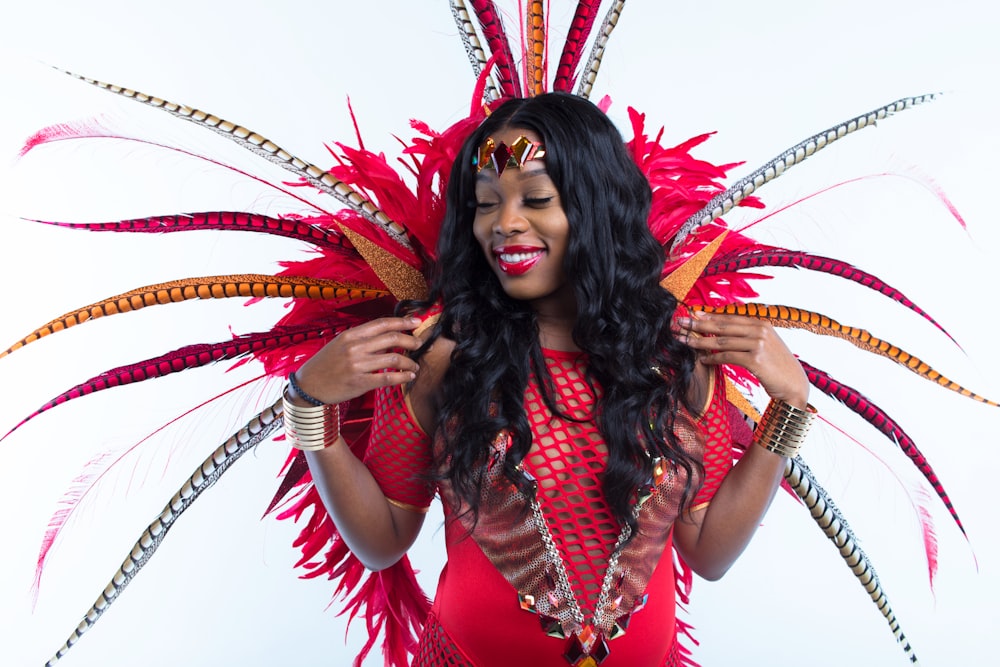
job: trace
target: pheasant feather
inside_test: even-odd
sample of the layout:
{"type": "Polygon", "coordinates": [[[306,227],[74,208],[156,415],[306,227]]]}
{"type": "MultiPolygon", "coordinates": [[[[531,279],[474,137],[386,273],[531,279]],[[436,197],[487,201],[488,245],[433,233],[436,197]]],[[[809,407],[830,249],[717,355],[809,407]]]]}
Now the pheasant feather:
{"type": "Polygon", "coordinates": [[[381,227],[398,243],[406,248],[410,247],[403,228],[390,219],[369,200],[347,184],[336,178],[326,171],[289,153],[267,138],[247,128],[197,109],[158,98],[136,91],[69,72],[64,73],[105,90],[161,110],[215,132],[271,162],[295,174],[305,182],[328,194],[381,227]]]}
{"type": "Polygon", "coordinates": [[[520,85],[511,49],[495,4],[492,0],[471,0],[471,4],[495,63],[496,76],[502,97],[517,97],[520,85]]]}
{"type": "Polygon", "coordinates": [[[193,473],[144,531],[122,563],[117,572],[65,643],[45,665],[51,667],[69,651],[85,632],[92,628],[151,558],[179,517],[207,490],[246,452],[259,443],[267,440],[282,423],[282,404],[280,400],[252,419],[249,423],[219,446],[193,473]]]}
{"type": "Polygon", "coordinates": [[[921,316],[954,341],[953,337],[932,317],[897,289],[889,285],[876,276],[857,268],[846,262],[832,258],[767,246],[757,245],[748,249],[744,248],[718,256],[705,267],[703,275],[707,277],[718,274],[733,273],[764,266],[804,268],[809,270],[831,274],[855,282],[875,291],[897,302],[921,316]]]}
{"type": "Polygon", "coordinates": [[[255,274],[190,278],[149,285],[88,305],[56,318],[29,334],[0,354],[1,358],[28,344],[46,336],[94,319],[139,310],[149,306],[177,303],[193,299],[248,298],[289,298],[349,302],[357,302],[386,296],[388,291],[349,285],[333,281],[291,276],[275,276],[255,274]]]}
{"type": "Polygon", "coordinates": [[[547,58],[544,10],[542,0],[531,0],[526,17],[525,26],[525,79],[526,91],[529,96],[536,96],[545,92],[546,84],[546,62],[547,58]]]}
{"type": "Polygon", "coordinates": [[[611,34],[616,26],[621,14],[624,4],[624,0],[616,0],[607,13],[590,52],[587,62],[582,72],[576,94],[584,98],[589,98],[591,92],[604,56],[604,52],[611,34]]]}
{"type": "Polygon", "coordinates": [[[141,233],[167,233],[204,230],[243,231],[262,233],[298,240],[323,248],[344,249],[349,247],[337,228],[325,228],[318,218],[279,218],[243,212],[221,211],[153,216],[110,222],[88,223],[72,223],[38,220],[32,222],[78,230],[141,233]]]}
{"type": "Polygon", "coordinates": [[[844,325],[824,315],[810,311],[791,307],[750,303],[729,305],[724,307],[692,306],[692,310],[702,310],[709,312],[743,315],[765,320],[778,327],[802,329],[818,334],[835,337],[849,342],[863,350],[890,359],[922,377],[970,399],[996,407],[1000,407],[998,403],[972,392],[941,374],[920,359],[886,341],[879,339],[863,329],[844,325]]]}
{"type": "Polygon", "coordinates": [[[283,330],[276,328],[271,331],[237,336],[233,340],[210,344],[193,344],[147,360],[112,369],[91,378],[56,396],[19,422],[2,437],[1,441],[32,419],[68,401],[111,388],[135,383],[207,365],[219,361],[237,359],[249,354],[255,354],[300,343],[307,340],[332,337],[333,331],[328,325],[314,326],[283,330]]]}
{"type": "MultiPolygon", "coordinates": [[[[475,76],[478,81],[481,77],[488,61],[479,39],[477,32],[466,7],[464,0],[452,0],[450,5],[453,16],[475,76]]],[[[487,76],[488,80],[485,84],[483,96],[488,102],[497,99],[498,95],[495,82],[487,76]]]]}
{"type": "Polygon", "coordinates": [[[862,115],[855,117],[814,135],[788,149],[733,185],[725,191],[717,195],[701,210],[685,221],[675,236],[671,246],[671,252],[680,247],[692,231],[717,219],[728,212],[743,199],[750,195],[763,185],[783,174],[788,169],[800,163],[817,152],[841,138],[858,130],[867,127],[896,113],[935,99],[936,94],[926,94],[921,96],[903,98],[862,115]]]}
{"type": "MultiPolygon", "coordinates": [[[[912,438],[891,418],[879,407],[873,403],[858,390],[833,378],[828,374],[800,360],[811,384],[827,395],[841,403],[857,414],[896,444],[905,455],[913,462],[924,477],[931,485],[961,531],[965,535],[966,531],[951,500],[939,478],[924,455],[917,447],[912,438]]],[[[932,564],[931,579],[935,568],[932,564]]]]}
{"type": "Polygon", "coordinates": [[[553,91],[570,92],[575,84],[577,67],[579,67],[582,51],[592,29],[600,2],[592,0],[580,0],[577,5],[559,61],[553,86],[553,91]]]}
{"type": "Polygon", "coordinates": [[[870,560],[858,543],[856,537],[839,510],[802,460],[796,458],[786,460],[784,479],[791,489],[800,497],[814,519],[829,539],[834,543],[841,555],[888,623],[891,631],[912,664],[917,664],[917,656],[902,630],[870,560]]]}

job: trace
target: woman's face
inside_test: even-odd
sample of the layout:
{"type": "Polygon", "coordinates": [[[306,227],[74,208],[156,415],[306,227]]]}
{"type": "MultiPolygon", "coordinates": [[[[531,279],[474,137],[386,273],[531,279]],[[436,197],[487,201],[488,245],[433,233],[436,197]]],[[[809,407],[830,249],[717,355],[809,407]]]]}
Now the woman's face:
{"type": "MultiPolygon", "coordinates": [[[[507,294],[516,299],[535,302],[536,310],[548,302],[563,309],[572,303],[573,297],[564,269],[564,260],[568,243],[569,225],[558,191],[546,170],[545,160],[529,159],[521,167],[507,166],[499,177],[495,169],[487,166],[478,172],[475,191],[476,211],[473,226],[474,235],[485,253],[486,259],[507,294]]],[[[503,143],[510,148],[522,135],[532,142],[540,142],[541,138],[530,130],[511,128],[496,133],[492,138],[498,147],[503,143]]]]}

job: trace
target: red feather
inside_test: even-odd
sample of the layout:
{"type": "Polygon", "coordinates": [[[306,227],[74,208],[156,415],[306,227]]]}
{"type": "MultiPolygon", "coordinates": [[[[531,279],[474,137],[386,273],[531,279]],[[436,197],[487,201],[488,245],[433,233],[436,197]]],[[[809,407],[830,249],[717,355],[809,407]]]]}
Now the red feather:
{"type": "Polygon", "coordinates": [[[554,91],[570,92],[576,84],[577,72],[584,46],[595,22],[600,2],[593,0],[579,0],[566,39],[557,69],[553,87],[554,91]]]}
{"type": "Polygon", "coordinates": [[[333,219],[328,216],[307,217],[292,216],[274,217],[243,212],[215,211],[143,217],[110,222],[84,223],[70,223],[54,221],[31,220],[44,224],[72,229],[101,232],[158,233],[167,233],[206,230],[242,231],[262,233],[299,240],[324,248],[344,248],[350,246],[338,229],[332,225],[333,219]]]}
{"type": "Polygon", "coordinates": [[[731,274],[750,268],[765,266],[793,267],[828,273],[855,282],[886,296],[918,314],[931,323],[954,342],[954,338],[932,317],[897,289],[889,285],[877,277],[841,260],[759,244],[753,246],[719,255],[706,266],[703,275],[731,274]]]}
{"type": "Polygon", "coordinates": [[[492,0],[470,0],[484,37],[495,61],[498,82],[500,86],[503,97],[517,97],[521,89],[509,42],[505,33],[501,19],[492,0]]]}
{"type": "Polygon", "coordinates": [[[962,533],[966,535],[965,529],[943,485],[924,455],[920,452],[912,438],[905,433],[902,428],[881,409],[856,389],[838,381],[826,373],[800,360],[810,382],[824,393],[843,404],[857,414],[896,444],[905,455],[913,462],[924,477],[931,485],[949,512],[962,533]]]}

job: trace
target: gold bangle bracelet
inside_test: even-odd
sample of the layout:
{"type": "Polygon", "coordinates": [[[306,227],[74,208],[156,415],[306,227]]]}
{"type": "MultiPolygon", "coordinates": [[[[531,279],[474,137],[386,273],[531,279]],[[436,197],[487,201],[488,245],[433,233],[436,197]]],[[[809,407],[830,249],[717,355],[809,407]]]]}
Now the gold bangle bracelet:
{"type": "Polygon", "coordinates": [[[781,400],[771,399],[754,433],[754,442],[769,451],[787,458],[794,458],[799,452],[817,413],[816,409],[810,405],[803,409],[796,408],[781,400]]]}
{"type": "Polygon", "coordinates": [[[287,384],[282,396],[284,428],[287,442],[290,446],[303,451],[317,451],[328,448],[336,443],[340,435],[340,404],[326,404],[306,407],[295,405],[289,398],[287,384]]]}

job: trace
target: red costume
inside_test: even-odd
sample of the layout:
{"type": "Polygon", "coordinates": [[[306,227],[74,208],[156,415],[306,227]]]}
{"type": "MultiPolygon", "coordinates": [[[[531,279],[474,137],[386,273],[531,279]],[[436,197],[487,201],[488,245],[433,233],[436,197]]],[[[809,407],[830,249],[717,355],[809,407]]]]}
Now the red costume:
{"type": "MultiPolygon", "coordinates": [[[[438,488],[444,502],[448,556],[413,666],[510,664],[512,641],[521,664],[586,664],[587,655],[605,665],[663,666],[681,664],[675,637],[675,581],[670,529],[677,518],[687,476],[684,470],[660,463],[657,476],[636,496],[638,531],[630,540],[608,508],[601,486],[607,451],[593,416],[602,389],[587,382],[585,354],[544,350],[560,414],[552,414],[542,398],[536,377],[532,376],[524,400],[532,432],[532,448],[521,467],[536,492],[531,499],[501,474],[509,439],[502,433],[495,439],[493,456],[487,463],[478,521],[466,515],[446,483],[438,488]]],[[[416,510],[427,509],[435,489],[429,484],[432,441],[415,422],[400,388],[380,392],[366,462],[391,502],[416,510]]],[[[705,463],[705,473],[691,479],[691,507],[708,503],[731,464],[732,444],[722,378],[716,375],[703,413],[694,420],[683,410],[674,429],[685,450],[705,463]]]]}
{"type": "MultiPolygon", "coordinates": [[[[449,561],[432,608],[418,592],[407,560],[368,578],[344,544],[322,506],[302,456],[293,453],[271,509],[282,507],[281,518],[306,518],[298,544],[308,575],[336,578],[352,615],[367,614],[372,641],[384,630],[387,662],[399,667],[415,653],[417,665],[510,664],[559,664],[566,655],[583,665],[608,651],[604,665],[670,664],[685,655],[676,642],[670,528],[677,515],[683,479],[668,467],[639,513],[640,530],[620,552],[615,547],[628,537],[609,513],[599,484],[605,456],[594,422],[552,419],[532,382],[524,399],[535,442],[522,469],[537,481],[537,498],[518,497],[485,461],[488,479],[475,528],[463,518],[447,488],[439,489],[446,506],[449,561]]],[[[118,386],[252,355],[270,376],[283,378],[340,331],[392,312],[399,300],[423,298],[443,212],[443,188],[459,145],[497,101],[554,90],[588,96],[623,3],[611,3],[598,30],[593,30],[602,3],[578,2],[554,76],[548,84],[549,49],[542,1],[526,2],[518,36],[522,54],[517,58],[492,0],[452,0],[452,11],[478,81],[471,113],[440,134],[415,121],[418,136],[406,147],[404,164],[415,176],[412,189],[383,155],[339,145],[338,165],[327,170],[301,160],[252,130],[183,105],[88,79],[90,83],[200,125],[289,170],[302,184],[330,197],[306,213],[270,216],[229,211],[209,211],[60,226],[112,232],[250,231],[301,240],[316,251],[307,261],[287,261],[276,275],[249,274],[195,277],[146,286],[78,308],[36,329],[0,355],[4,356],[47,335],[101,317],[197,298],[292,298],[293,306],[282,320],[223,341],[197,343],[108,370],[58,394],[10,430],[67,401],[118,386]]],[[[810,136],[725,188],[726,169],[690,155],[708,134],[666,147],[661,134],[647,135],[644,115],[630,112],[633,137],[626,145],[653,189],[650,231],[669,253],[662,283],[692,309],[724,310],[843,339],[973,399],[995,404],[952,382],[920,360],[865,331],[801,308],[751,303],[756,295],[749,282],[760,267],[791,267],[823,272],[863,285],[940,326],[899,291],[870,274],[839,260],[764,244],[727,229],[720,217],[738,205],[758,206],[756,190],[835,141],[929,99],[934,95],[900,99],[810,136]]],[[[355,452],[365,458],[391,500],[415,508],[427,507],[435,490],[426,483],[432,444],[415,426],[400,394],[380,395],[372,451],[365,452],[371,407],[368,395],[353,402],[344,433],[355,452]]],[[[114,577],[50,662],[56,662],[98,619],[148,561],[176,519],[243,454],[275,434],[283,419],[280,400],[262,411],[207,458],[142,534],[114,577]]],[[[748,388],[754,381],[732,368],[716,376],[711,402],[695,428],[680,414],[677,433],[686,448],[703,449],[705,480],[694,479],[693,507],[708,501],[732,462],[735,444],[748,441],[741,418],[730,418],[735,403],[750,417],[755,411],[735,387],[748,388]]],[[[788,460],[784,476],[870,595],[911,660],[915,659],[869,562],[838,511],[798,457],[788,460]]],[[[923,454],[901,426],[859,392],[802,360],[811,384],[861,417],[902,450],[919,469],[961,527],[955,509],[923,454]]],[[[600,388],[586,383],[583,357],[549,352],[546,359],[565,413],[589,419],[600,388]]],[[[58,139],[116,136],[101,126],[59,125],[41,130],[27,142],[24,152],[58,139]]],[[[72,508],[53,517],[38,559],[38,575],[72,508]]],[[[288,183],[270,183],[276,191],[290,193],[288,183]]],[[[496,457],[504,456],[503,436],[497,439],[496,457]]]]}

